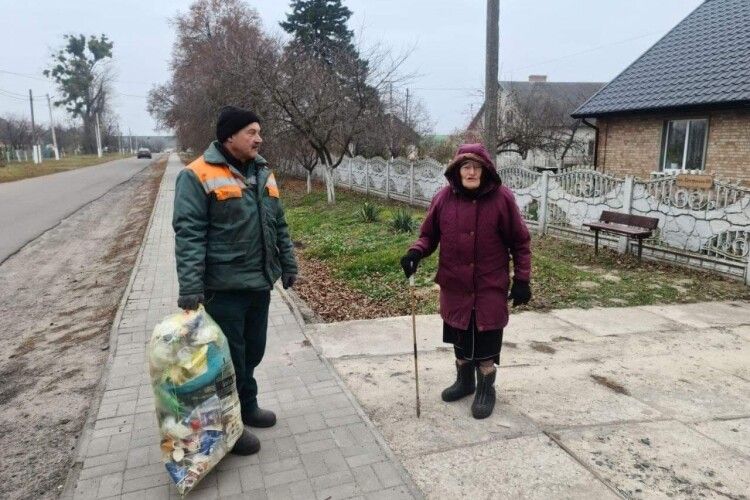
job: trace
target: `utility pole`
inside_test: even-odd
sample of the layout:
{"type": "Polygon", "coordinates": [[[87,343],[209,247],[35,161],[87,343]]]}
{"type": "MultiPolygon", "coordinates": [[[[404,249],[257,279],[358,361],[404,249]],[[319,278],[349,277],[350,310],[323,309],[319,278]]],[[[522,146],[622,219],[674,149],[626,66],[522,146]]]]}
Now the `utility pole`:
{"type": "Polygon", "coordinates": [[[405,121],[407,127],[412,128],[410,127],[409,118],[409,101],[410,91],[408,87],[407,86],[406,90],[405,121]]]}
{"type": "Polygon", "coordinates": [[[129,153],[131,154],[133,153],[132,136],[132,131],[129,127],[129,138],[128,136],[129,153]]]}
{"type": "Polygon", "coordinates": [[[99,113],[97,113],[95,119],[96,117],[96,135],[97,151],[97,155],[100,159],[103,156],[102,149],[101,133],[100,126],[99,113]]]}
{"type": "Polygon", "coordinates": [[[48,93],[46,96],[47,97],[50,119],[50,126],[52,134],[53,144],[54,148],[55,160],[58,161],[60,159],[55,129],[52,112],[50,97],[48,93]]]}
{"type": "Polygon", "coordinates": [[[497,103],[498,81],[499,47],[499,0],[487,0],[486,39],[486,68],[485,91],[485,114],[484,118],[485,132],[485,145],[494,161],[497,155],[497,103]]]}
{"type": "Polygon", "coordinates": [[[41,155],[40,155],[37,147],[36,134],[34,112],[33,100],[33,96],[32,89],[29,89],[30,106],[31,114],[31,126],[32,158],[34,164],[41,163],[41,155]]]}
{"type": "Polygon", "coordinates": [[[392,160],[393,156],[393,83],[392,79],[389,83],[389,150],[392,160]]]}

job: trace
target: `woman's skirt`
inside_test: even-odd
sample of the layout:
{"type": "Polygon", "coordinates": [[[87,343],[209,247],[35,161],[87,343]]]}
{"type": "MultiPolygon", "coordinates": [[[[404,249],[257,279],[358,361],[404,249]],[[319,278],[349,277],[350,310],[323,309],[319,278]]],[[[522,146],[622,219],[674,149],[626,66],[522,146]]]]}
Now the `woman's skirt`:
{"type": "Polygon", "coordinates": [[[466,360],[479,361],[493,359],[495,364],[499,364],[499,359],[502,343],[503,329],[489,330],[480,332],[476,329],[474,312],[472,312],[470,323],[467,330],[462,330],[451,326],[444,322],[443,329],[443,342],[453,344],[456,358],[466,360]]]}

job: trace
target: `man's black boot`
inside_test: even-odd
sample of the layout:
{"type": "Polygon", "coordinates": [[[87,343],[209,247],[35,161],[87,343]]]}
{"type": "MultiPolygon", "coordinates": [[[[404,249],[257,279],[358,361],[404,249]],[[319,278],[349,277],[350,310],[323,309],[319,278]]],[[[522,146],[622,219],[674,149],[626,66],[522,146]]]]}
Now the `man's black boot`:
{"type": "Polygon", "coordinates": [[[477,419],[481,419],[489,417],[493,411],[496,399],[494,384],[496,376],[496,369],[486,375],[482,373],[480,367],[476,367],[477,385],[475,397],[471,408],[473,417],[477,419]]]}
{"type": "Polygon", "coordinates": [[[257,453],[260,449],[260,442],[258,438],[247,429],[243,429],[243,432],[236,442],[231,452],[233,454],[245,456],[257,453]]]}
{"type": "Polygon", "coordinates": [[[458,400],[468,395],[472,394],[475,390],[475,380],[473,363],[467,362],[461,364],[456,360],[457,378],[453,385],[442,391],[442,400],[446,402],[450,402],[458,400]]]}
{"type": "Polygon", "coordinates": [[[272,427],[277,421],[275,413],[269,410],[260,409],[259,407],[255,406],[250,410],[242,412],[242,419],[244,424],[252,427],[263,428],[272,427]]]}

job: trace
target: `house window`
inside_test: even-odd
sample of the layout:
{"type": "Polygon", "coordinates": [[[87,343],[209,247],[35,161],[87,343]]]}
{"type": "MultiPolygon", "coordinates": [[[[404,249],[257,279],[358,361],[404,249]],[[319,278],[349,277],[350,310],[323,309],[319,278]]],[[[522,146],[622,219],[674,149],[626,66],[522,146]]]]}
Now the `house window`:
{"type": "Polygon", "coordinates": [[[687,120],[673,120],[666,122],[664,128],[661,170],[703,170],[704,164],[708,126],[708,119],[691,119],[687,120]]]}

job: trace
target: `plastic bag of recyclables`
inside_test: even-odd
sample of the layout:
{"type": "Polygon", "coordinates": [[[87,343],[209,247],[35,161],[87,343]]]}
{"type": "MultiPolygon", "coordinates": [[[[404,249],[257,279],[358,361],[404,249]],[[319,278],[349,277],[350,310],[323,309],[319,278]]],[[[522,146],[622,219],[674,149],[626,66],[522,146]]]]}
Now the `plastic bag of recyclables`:
{"type": "Polygon", "coordinates": [[[162,458],[168,471],[180,494],[184,495],[197,485],[234,445],[243,431],[239,399],[236,391],[235,376],[227,340],[219,327],[201,306],[198,310],[170,315],[156,326],[152,334],[148,351],[151,381],[155,397],[157,417],[160,430],[162,458]]]}

